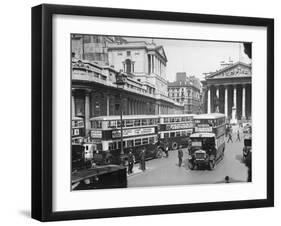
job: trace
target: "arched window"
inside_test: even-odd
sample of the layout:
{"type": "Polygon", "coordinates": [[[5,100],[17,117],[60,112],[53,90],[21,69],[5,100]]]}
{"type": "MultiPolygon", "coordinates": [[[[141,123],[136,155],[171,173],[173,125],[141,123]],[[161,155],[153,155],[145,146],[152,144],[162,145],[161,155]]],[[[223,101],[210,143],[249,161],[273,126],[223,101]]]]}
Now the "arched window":
{"type": "Polygon", "coordinates": [[[126,73],[132,73],[132,63],[130,59],[126,59],[125,61],[126,69],[126,73]]]}

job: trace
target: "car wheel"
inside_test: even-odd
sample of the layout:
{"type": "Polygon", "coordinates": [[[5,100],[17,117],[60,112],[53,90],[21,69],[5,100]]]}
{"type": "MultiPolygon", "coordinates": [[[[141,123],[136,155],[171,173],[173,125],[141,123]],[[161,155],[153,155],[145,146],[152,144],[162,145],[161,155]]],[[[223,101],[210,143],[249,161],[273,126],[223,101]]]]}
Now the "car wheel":
{"type": "Polygon", "coordinates": [[[157,158],[159,159],[163,157],[163,152],[162,148],[158,148],[156,155],[156,159],[157,158]]]}
{"type": "Polygon", "coordinates": [[[172,149],[174,150],[178,149],[178,145],[175,141],[172,145],[172,149]]]}

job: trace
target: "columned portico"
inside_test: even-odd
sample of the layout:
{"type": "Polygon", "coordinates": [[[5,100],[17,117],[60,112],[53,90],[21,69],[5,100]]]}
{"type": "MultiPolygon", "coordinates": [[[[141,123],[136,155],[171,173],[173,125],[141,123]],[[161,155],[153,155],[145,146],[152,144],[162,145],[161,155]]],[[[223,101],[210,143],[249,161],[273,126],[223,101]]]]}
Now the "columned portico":
{"type": "Polygon", "coordinates": [[[205,110],[207,113],[211,113],[216,112],[218,109],[220,113],[224,113],[226,117],[230,122],[234,124],[241,120],[250,120],[252,115],[251,112],[251,65],[248,65],[241,62],[237,62],[237,63],[217,71],[206,77],[206,81],[201,82],[206,88],[206,94],[203,96],[207,99],[205,102],[206,106],[205,110]]]}

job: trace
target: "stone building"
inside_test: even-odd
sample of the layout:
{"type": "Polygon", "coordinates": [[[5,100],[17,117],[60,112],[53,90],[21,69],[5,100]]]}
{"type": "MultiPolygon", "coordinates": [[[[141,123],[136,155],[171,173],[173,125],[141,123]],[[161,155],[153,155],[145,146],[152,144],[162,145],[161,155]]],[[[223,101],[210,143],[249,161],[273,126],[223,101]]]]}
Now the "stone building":
{"type": "Polygon", "coordinates": [[[237,123],[238,120],[250,120],[252,116],[251,100],[252,96],[251,86],[252,80],[252,69],[251,64],[246,64],[242,62],[235,62],[227,65],[221,69],[214,72],[208,74],[205,79],[202,83],[204,87],[204,93],[203,97],[205,105],[205,112],[209,113],[213,112],[217,112],[224,113],[231,123],[237,123]]]}
{"type": "Polygon", "coordinates": [[[150,43],[143,41],[129,41],[131,42],[113,43],[109,43],[108,46],[109,59],[110,65],[113,65],[116,70],[122,70],[129,75],[133,75],[138,81],[146,85],[155,95],[159,95],[159,98],[164,97],[164,98],[168,97],[167,87],[166,70],[167,58],[163,46],[157,46],[154,42],[150,43]]]}
{"type": "Polygon", "coordinates": [[[179,103],[184,104],[184,113],[189,114],[196,114],[201,113],[201,84],[199,79],[194,76],[190,76],[188,77],[185,72],[178,72],[176,75],[176,81],[168,83],[168,89],[169,97],[175,101],[179,103]]]}
{"type": "MultiPolygon", "coordinates": [[[[98,116],[120,115],[120,91],[115,84],[116,80],[116,74],[122,70],[127,77],[127,82],[122,92],[122,96],[123,114],[128,115],[153,114],[178,114],[183,112],[183,105],[168,98],[167,91],[167,82],[164,75],[166,58],[164,58],[164,50],[154,44],[154,48],[146,47],[147,43],[142,42],[143,49],[139,48],[134,48],[135,43],[126,42],[122,39],[117,41],[112,37],[108,42],[108,37],[103,39],[104,45],[102,52],[98,47],[99,53],[103,52],[104,56],[100,58],[92,58],[99,55],[91,54],[82,54],[85,47],[80,48],[77,40],[72,41],[75,43],[72,47],[72,117],[80,117],[85,119],[86,133],[90,127],[90,118],[98,116]],[[163,62],[159,62],[160,57],[163,62]]],[[[83,42],[81,41],[82,37],[79,44],[83,46],[83,42]]]]}
{"type": "Polygon", "coordinates": [[[109,65],[108,54],[108,47],[109,43],[122,43],[127,41],[121,37],[117,36],[108,36],[94,35],[90,35],[72,34],[71,40],[72,46],[72,57],[79,60],[85,60],[96,63],[100,65],[109,65]]]}

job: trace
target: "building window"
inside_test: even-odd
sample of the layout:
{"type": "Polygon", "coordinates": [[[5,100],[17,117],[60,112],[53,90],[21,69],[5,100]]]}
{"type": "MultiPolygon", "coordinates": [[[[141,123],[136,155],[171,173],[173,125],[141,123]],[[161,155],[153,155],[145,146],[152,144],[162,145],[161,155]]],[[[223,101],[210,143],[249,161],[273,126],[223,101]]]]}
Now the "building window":
{"type": "Polygon", "coordinates": [[[132,64],[131,60],[127,59],[126,60],[125,62],[126,66],[126,73],[132,73],[132,64]]]}
{"type": "Polygon", "coordinates": [[[127,52],[127,56],[131,56],[131,51],[127,51],[126,54],[127,52]]]}

